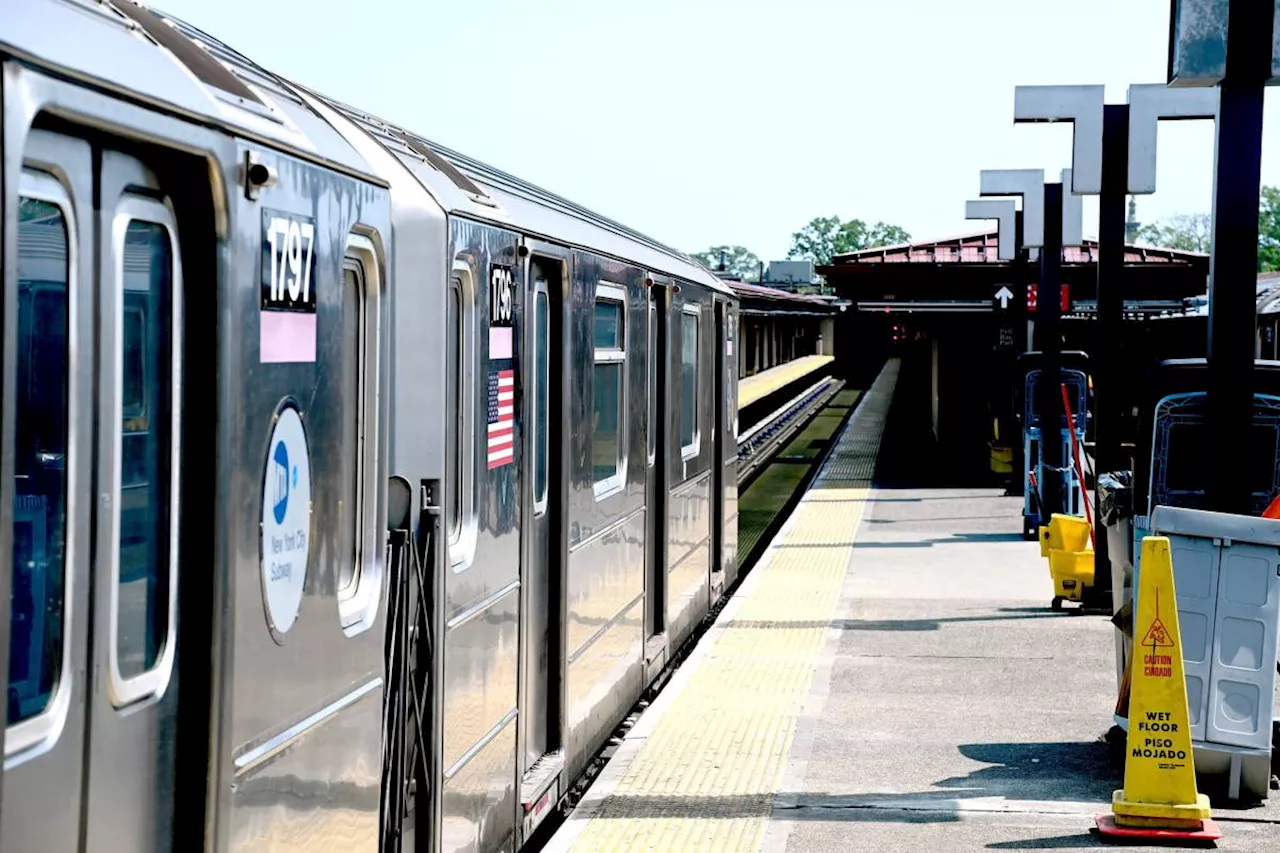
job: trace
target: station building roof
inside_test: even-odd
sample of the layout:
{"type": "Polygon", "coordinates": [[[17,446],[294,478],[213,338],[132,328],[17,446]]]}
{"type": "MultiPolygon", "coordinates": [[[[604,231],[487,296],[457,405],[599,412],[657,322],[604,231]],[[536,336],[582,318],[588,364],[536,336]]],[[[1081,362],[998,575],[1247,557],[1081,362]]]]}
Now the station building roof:
{"type": "MultiPolygon", "coordinates": [[[[839,295],[855,304],[858,310],[890,311],[897,310],[949,312],[991,310],[993,296],[1003,285],[1015,290],[1038,279],[1036,262],[1002,261],[997,257],[998,234],[994,229],[936,240],[881,247],[836,255],[829,264],[816,268],[839,295]]],[[[1125,246],[1126,313],[1152,314],[1186,310],[1187,300],[1203,295],[1207,289],[1209,258],[1207,254],[1137,244],[1125,246]]],[[[1097,240],[1086,240],[1082,246],[1065,248],[1062,266],[1062,283],[1070,287],[1073,313],[1089,314],[1097,301],[1097,240]]]]}
{"type": "MultiPolygon", "coordinates": [[[[834,256],[831,265],[909,263],[942,264],[948,263],[1009,265],[1008,261],[1000,261],[997,256],[998,240],[995,230],[946,238],[930,242],[910,243],[872,248],[834,256]]],[[[1198,262],[1207,266],[1209,254],[1135,244],[1126,245],[1125,264],[1173,264],[1194,265],[1198,262]]],[[[1064,248],[1063,264],[1093,264],[1097,262],[1098,246],[1096,240],[1086,240],[1083,246],[1064,248]]]]}

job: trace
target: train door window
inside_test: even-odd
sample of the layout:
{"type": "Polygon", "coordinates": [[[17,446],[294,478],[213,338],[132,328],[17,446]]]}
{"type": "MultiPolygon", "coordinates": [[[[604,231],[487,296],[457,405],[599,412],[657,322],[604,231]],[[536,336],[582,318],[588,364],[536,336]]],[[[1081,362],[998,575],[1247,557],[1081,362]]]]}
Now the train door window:
{"type": "Polygon", "coordinates": [[[343,399],[353,440],[351,446],[344,448],[344,456],[354,462],[349,483],[351,554],[339,562],[338,579],[340,621],[348,636],[367,629],[375,619],[381,582],[381,551],[376,502],[377,439],[380,434],[380,322],[381,288],[377,253],[370,238],[350,234],[343,266],[343,399]]]}
{"type": "Polygon", "coordinates": [[[174,404],[180,384],[179,351],[180,284],[172,220],[166,208],[152,201],[129,197],[119,206],[113,231],[118,262],[114,291],[114,340],[108,339],[108,358],[114,361],[115,430],[112,467],[116,494],[110,518],[116,574],[111,601],[110,685],[113,703],[121,705],[162,692],[172,665],[176,600],[178,483],[177,474],[178,407],[174,404]]]}
{"type": "MultiPolygon", "coordinates": [[[[534,505],[536,515],[545,512],[547,504],[548,456],[549,344],[549,308],[548,295],[544,289],[538,289],[535,294],[535,341],[534,390],[534,505]]],[[[539,280],[539,288],[545,288],[545,281],[539,280]]]]}
{"type": "Polygon", "coordinates": [[[593,385],[592,464],[596,498],[600,499],[621,489],[625,477],[623,435],[625,391],[625,290],[618,286],[603,283],[598,286],[593,319],[594,360],[593,385]]]}
{"type": "Polygon", "coordinates": [[[698,397],[698,353],[700,325],[700,308],[696,305],[685,305],[681,315],[681,391],[680,426],[681,456],[686,460],[696,457],[699,451],[700,435],[697,420],[699,410],[698,397]]]}
{"type": "Polygon", "coordinates": [[[476,536],[473,517],[474,498],[472,468],[472,432],[474,401],[471,381],[474,352],[474,291],[469,264],[458,259],[451,278],[446,311],[446,501],[448,541],[451,564],[455,572],[464,570],[471,562],[476,536]]]}
{"type": "Polygon", "coordinates": [[[23,172],[17,231],[18,310],[15,375],[15,428],[8,678],[5,754],[10,755],[52,735],[57,730],[58,698],[69,691],[69,613],[67,609],[67,538],[70,490],[68,450],[72,420],[69,363],[74,348],[69,320],[77,299],[70,273],[76,267],[70,204],[60,185],[51,177],[23,172]]]}

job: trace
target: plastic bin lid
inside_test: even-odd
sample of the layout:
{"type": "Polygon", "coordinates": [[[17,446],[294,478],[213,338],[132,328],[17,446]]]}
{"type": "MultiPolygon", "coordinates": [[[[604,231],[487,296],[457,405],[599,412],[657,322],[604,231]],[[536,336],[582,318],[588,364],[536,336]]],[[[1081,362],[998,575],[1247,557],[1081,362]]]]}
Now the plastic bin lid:
{"type": "Polygon", "coordinates": [[[1150,528],[1154,535],[1179,535],[1206,538],[1224,538],[1240,542],[1280,547],[1280,520],[1168,506],[1157,506],[1152,514],[1150,528]]]}
{"type": "MultiPolygon", "coordinates": [[[[1086,352],[1079,350],[1061,350],[1060,355],[1060,367],[1087,370],[1089,366],[1089,357],[1086,352]]],[[[1022,353],[1016,357],[1015,362],[1023,372],[1042,366],[1045,361],[1045,353],[1036,350],[1022,353]]]]}

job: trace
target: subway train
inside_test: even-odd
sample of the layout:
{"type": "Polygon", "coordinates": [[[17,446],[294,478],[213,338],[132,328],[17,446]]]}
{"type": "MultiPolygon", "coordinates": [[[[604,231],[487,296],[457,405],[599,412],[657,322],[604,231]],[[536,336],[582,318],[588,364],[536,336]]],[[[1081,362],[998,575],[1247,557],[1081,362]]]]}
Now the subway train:
{"type": "Polygon", "coordinates": [[[729,288],[686,255],[537,187],[274,74],[192,26],[126,0],[24,0],[0,19],[3,90],[3,412],[0,435],[0,571],[0,681],[5,697],[4,761],[0,781],[0,849],[8,853],[91,851],[512,851],[525,845],[736,576],[737,301],[729,288]]]}

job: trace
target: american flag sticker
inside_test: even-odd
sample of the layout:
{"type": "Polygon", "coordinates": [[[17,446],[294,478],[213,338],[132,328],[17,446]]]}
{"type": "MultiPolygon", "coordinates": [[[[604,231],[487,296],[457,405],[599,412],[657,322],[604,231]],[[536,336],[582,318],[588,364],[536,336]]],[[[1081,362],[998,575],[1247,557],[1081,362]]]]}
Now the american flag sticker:
{"type": "Polygon", "coordinates": [[[488,378],[487,435],[487,447],[488,469],[493,469],[514,462],[514,371],[510,369],[490,371],[488,378]]]}

